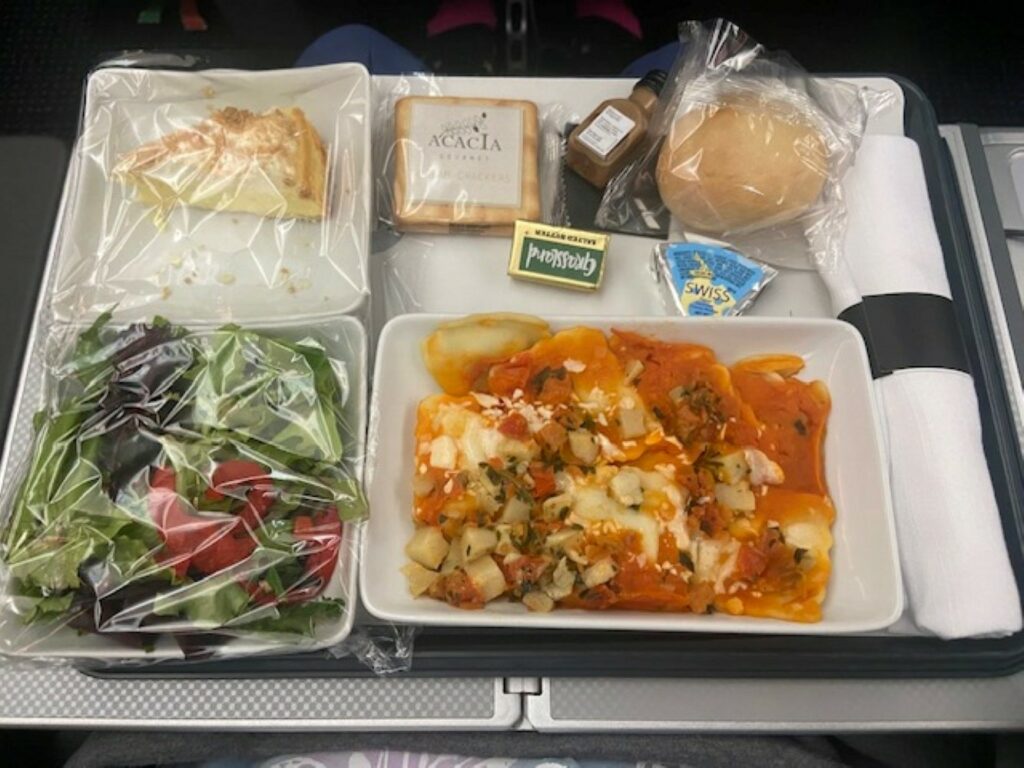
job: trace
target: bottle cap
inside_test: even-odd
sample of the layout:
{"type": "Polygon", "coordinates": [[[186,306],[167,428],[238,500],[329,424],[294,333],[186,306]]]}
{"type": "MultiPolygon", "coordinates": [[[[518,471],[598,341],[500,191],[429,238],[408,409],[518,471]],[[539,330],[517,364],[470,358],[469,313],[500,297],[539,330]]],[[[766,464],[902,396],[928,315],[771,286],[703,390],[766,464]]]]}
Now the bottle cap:
{"type": "Polygon", "coordinates": [[[655,69],[646,73],[643,78],[638,81],[635,87],[646,87],[659,96],[667,80],[667,72],[659,69],[655,69]]]}

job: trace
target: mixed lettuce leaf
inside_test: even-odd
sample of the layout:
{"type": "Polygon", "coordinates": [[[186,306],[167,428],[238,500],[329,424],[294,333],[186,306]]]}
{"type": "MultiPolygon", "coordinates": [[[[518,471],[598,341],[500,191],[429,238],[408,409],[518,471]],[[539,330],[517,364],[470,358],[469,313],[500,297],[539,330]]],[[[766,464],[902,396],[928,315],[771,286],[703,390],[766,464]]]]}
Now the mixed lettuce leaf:
{"type": "Polygon", "coordinates": [[[86,630],[105,632],[210,632],[312,635],[317,622],[337,618],[343,609],[339,601],[322,596],[341,549],[342,521],[363,517],[367,506],[353,471],[344,416],[345,382],[335,362],[315,340],[292,341],[232,325],[197,334],[159,318],[114,332],[106,314],[79,336],[69,357],[56,369],[54,405],[36,415],[32,456],[0,541],[0,555],[26,622],[67,620],[86,630]]]}

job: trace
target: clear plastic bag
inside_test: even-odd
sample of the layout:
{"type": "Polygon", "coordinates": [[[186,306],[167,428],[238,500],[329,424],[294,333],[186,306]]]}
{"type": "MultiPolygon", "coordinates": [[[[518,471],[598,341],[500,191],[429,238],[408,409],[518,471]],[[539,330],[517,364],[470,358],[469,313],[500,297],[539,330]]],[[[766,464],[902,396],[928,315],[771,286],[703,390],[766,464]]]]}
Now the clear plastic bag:
{"type": "Polygon", "coordinates": [[[687,22],[679,26],[683,51],[672,70],[651,124],[646,151],[608,185],[596,220],[603,227],[645,235],[666,228],[671,214],[675,229],[721,237],[750,255],[779,263],[791,261],[786,252],[807,253],[806,230],[841,224],[840,179],[852,163],[870,113],[886,104],[888,96],[840,81],[810,76],[785,54],[769,53],[734,24],[720,19],[709,23],[687,22]]]}
{"type": "Polygon", "coordinates": [[[34,441],[16,481],[5,471],[0,651],[17,656],[139,660],[204,657],[336,646],[350,633],[355,611],[355,561],[359,532],[356,523],[368,513],[360,484],[365,418],[365,338],[360,324],[350,319],[332,321],[337,332],[323,341],[300,329],[261,331],[232,326],[196,331],[162,320],[113,328],[105,315],[88,328],[55,327],[49,338],[43,408],[34,419],[34,441]]]}
{"type": "Polygon", "coordinates": [[[358,312],[368,297],[367,268],[371,209],[370,79],[362,65],[342,64],[291,70],[252,72],[228,70],[182,71],[145,68],[167,64],[161,58],[145,57],[110,62],[89,75],[79,139],[72,160],[67,210],[58,235],[58,265],[52,307],[59,321],[95,318],[114,304],[117,320],[140,321],[157,314],[182,322],[246,322],[358,312]]]}
{"type": "Polygon", "coordinates": [[[563,144],[560,127],[573,118],[561,104],[488,97],[485,86],[477,94],[451,93],[442,80],[426,74],[384,79],[377,89],[375,131],[376,203],[380,222],[401,232],[478,234],[497,236],[510,235],[516,219],[553,222],[559,201],[559,174],[563,144]]]}

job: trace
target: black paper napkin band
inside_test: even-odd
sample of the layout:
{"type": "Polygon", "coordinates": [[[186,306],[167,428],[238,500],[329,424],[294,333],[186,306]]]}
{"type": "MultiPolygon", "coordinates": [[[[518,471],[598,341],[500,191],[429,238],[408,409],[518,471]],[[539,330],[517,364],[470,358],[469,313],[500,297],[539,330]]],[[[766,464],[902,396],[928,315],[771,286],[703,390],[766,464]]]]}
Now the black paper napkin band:
{"type": "Polygon", "coordinates": [[[863,297],[861,303],[852,306],[840,313],[839,318],[855,326],[864,338],[874,378],[879,378],[899,370],[915,368],[942,368],[969,372],[966,352],[956,320],[951,300],[934,294],[912,293],[899,293],[863,297]]]}

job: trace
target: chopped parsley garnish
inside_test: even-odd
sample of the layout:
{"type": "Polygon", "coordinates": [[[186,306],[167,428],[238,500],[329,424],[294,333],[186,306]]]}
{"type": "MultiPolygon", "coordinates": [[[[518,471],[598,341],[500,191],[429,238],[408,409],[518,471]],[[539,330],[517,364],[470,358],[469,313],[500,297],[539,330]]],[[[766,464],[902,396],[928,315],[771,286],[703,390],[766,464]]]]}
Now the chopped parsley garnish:
{"type": "Polygon", "coordinates": [[[549,367],[545,367],[535,375],[531,380],[531,385],[539,392],[543,389],[544,385],[548,378],[564,379],[567,374],[566,368],[562,367],[553,369],[549,367]]]}
{"type": "Polygon", "coordinates": [[[489,480],[495,485],[500,486],[504,479],[503,474],[498,470],[489,464],[485,464],[483,468],[489,480]]]}

